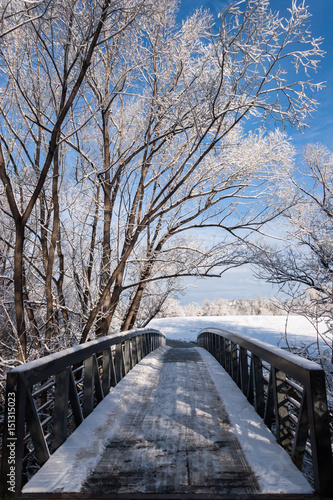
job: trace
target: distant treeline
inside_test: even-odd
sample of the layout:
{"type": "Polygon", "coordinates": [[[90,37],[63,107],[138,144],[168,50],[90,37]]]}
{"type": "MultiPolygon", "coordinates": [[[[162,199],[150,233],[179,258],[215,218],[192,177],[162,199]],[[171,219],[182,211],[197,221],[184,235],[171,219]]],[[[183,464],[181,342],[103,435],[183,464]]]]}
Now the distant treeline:
{"type": "Polygon", "coordinates": [[[194,302],[187,305],[181,305],[176,299],[172,298],[167,299],[157,317],[178,317],[201,316],[215,316],[238,315],[286,315],[285,304],[276,299],[271,299],[259,296],[253,299],[238,299],[230,300],[223,298],[216,298],[212,300],[206,300],[201,304],[194,302]]]}

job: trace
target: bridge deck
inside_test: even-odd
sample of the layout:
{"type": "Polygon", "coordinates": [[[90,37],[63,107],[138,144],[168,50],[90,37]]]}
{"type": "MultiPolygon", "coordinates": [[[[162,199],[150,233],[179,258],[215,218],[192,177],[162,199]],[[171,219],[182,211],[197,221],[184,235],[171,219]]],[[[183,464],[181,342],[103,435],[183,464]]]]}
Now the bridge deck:
{"type": "Polygon", "coordinates": [[[148,355],[121,381],[59,449],[23,489],[23,493],[70,492],[113,494],[137,493],[148,494],[245,494],[268,493],[311,493],[311,489],[303,477],[294,467],[286,453],[274,442],[268,430],[262,430],[262,423],[233,382],[216,362],[206,351],[196,348],[183,349],[166,347],[148,355]],[[233,415],[233,397],[243,399],[237,401],[238,415],[233,415]],[[227,412],[228,406],[233,420],[233,425],[227,412]],[[243,444],[243,450],[238,437],[243,444]]]}

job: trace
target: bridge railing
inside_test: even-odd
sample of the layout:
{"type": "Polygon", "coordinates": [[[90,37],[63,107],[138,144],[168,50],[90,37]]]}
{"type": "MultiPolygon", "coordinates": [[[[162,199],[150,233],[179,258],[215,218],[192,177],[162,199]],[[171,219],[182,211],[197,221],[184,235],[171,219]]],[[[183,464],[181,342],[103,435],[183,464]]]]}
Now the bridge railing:
{"type": "Polygon", "coordinates": [[[333,494],[332,489],[333,468],[331,443],[324,371],[318,364],[256,339],[215,328],[210,328],[201,331],[198,337],[198,345],[208,350],[229,374],[267,425],[276,436],[278,443],[290,454],[293,461],[301,471],[304,456],[307,452],[312,459],[314,483],[316,492],[325,495],[333,494]]]}
{"type": "Polygon", "coordinates": [[[10,371],[7,376],[4,429],[2,452],[1,483],[3,492],[7,493],[20,491],[24,484],[95,408],[118,382],[144,357],[152,351],[166,344],[165,336],[158,331],[150,329],[140,329],[103,337],[62,351],[25,364],[10,371]]]}

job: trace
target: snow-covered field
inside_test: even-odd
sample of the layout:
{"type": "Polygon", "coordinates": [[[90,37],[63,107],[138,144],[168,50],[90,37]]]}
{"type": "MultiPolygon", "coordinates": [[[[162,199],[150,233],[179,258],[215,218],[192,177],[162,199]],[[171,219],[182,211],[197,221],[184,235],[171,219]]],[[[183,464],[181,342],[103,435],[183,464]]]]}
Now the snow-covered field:
{"type": "MultiPolygon", "coordinates": [[[[234,332],[243,334],[251,337],[283,348],[287,346],[286,342],[285,333],[286,331],[289,345],[304,345],[313,344],[313,350],[316,350],[317,334],[316,330],[312,324],[305,318],[301,316],[225,316],[214,317],[203,316],[201,317],[178,317],[154,319],[150,322],[148,326],[159,330],[165,334],[168,339],[187,341],[187,342],[196,341],[198,333],[204,328],[209,327],[219,328],[234,332]]],[[[326,329],[326,324],[322,321],[319,325],[319,332],[324,333],[326,329]]],[[[321,348],[325,347],[324,341],[320,341],[321,348]]],[[[327,339],[331,346],[331,339],[327,339]]]]}

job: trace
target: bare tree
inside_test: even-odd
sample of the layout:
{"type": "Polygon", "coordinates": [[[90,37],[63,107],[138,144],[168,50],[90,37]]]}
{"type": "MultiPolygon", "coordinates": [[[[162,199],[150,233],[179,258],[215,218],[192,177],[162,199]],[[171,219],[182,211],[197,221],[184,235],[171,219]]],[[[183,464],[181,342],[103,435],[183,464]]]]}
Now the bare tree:
{"type": "MultiPolygon", "coordinates": [[[[307,25],[309,14],[306,9],[293,3],[290,19],[282,19],[270,12],[266,1],[248,2],[243,13],[235,2],[220,15],[222,26],[218,35],[210,31],[211,18],[196,12],[178,31],[173,20],[174,3],[170,2],[155,11],[155,15],[144,20],[141,46],[145,48],[146,59],[138,58],[141,62],[138,68],[141,85],[131,83],[144,114],[140,115],[142,132],[121,157],[122,181],[118,188],[120,215],[118,226],[121,230],[117,242],[119,252],[114,260],[114,265],[84,328],[82,341],[85,341],[94,322],[104,307],[103,317],[107,320],[99,332],[105,334],[123,290],[127,262],[145,232],[165,234],[155,240],[161,244],[162,240],[191,227],[224,227],[234,233],[237,229],[257,226],[273,216],[268,210],[237,222],[235,207],[233,225],[223,224],[224,216],[221,206],[223,200],[236,198],[246,187],[248,196],[258,197],[265,175],[244,170],[241,182],[239,165],[234,178],[220,156],[218,164],[224,167],[217,168],[213,158],[226,152],[227,138],[245,116],[252,114],[266,119],[269,115],[278,120],[302,127],[308,114],[316,104],[313,98],[306,96],[305,88],[321,88],[306,81],[299,81],[281,72],[280,63],[287,59],[296,60],[296,68],[306,70],[317,65],[317,57],[322,55],[318,40],[312,40],[307,25]],[[180,225],[171,229],[168,237],[165,232],[167,218],[173,220],[176,214],[180,225]],[[213,207],[218,207],[214,215],[221,214],[213,220],[213,207]]],[[[150,267],[149,262],[141,277],[143,282],[150,267]]],[[[134,103],[124,100],[123,105],[134,103]]]]}
{"type": "Polygon", "coordinates": [[[261,131],[245,135],[240,124],[245,117],[263,121],[272,120],[302,128],[317,102],[309,95],[321,85],[312,83],[307,73],[316,67],[321,56],[320,41],[312,38],[308,29],[309,12],[302,3],[292,2],[288,20],[270,12],[268,0],[250,0],[243,7],[235,1],[223,11],[217,25],[208,12],[198,11],[180,26],[176,22],[177,2],[164,0],[160,2],[107,0],[102,4],[50,0],[24,4],[25,11],[20,12],[20,2],[6,3],[2,12],[3,28],[0,50],[0,69],[4,84],[0,97],[1,127],[0,174],[4,188],[2,205],[16,237],[8,241],[14,270],[10,287],[14,287],[16,327],[20,361],[25,360],[28,353],[27,330],[34,332],[31,346],[62,335],[76,337],[82,327],[82,343],[95,330],[98,335],[105,334],[115,318],[126,328],[142,321],[147,309],[158,311],[168,293],[181,288],[181,276],[218,274],[225,266],[238,265],[248,257],[233,251],[234,247],[226,236],[243,239],[280,213],[273,203],[259,204],[276,196],[276,179],[290,172],[292,152],[286,136],[278,132],[266,134],[261,131]],[[204,228],[214,230],[220,243],[208,242],[204,247],[196,232],[204,228]],[[282,71],[288,62],[294,62],[298,73],[282,71]]]}
{"type": "MultiPolygon", "coordinates": [[[[13,139],[29,164],[35,164],[26,141],[30,134],[35,147],[35,159],[39,158],[40,165],[35,184],[23,207],[17,204],[13,179],[8,168],[15,161],[10,149],[16,146],[3,139],[8,159],[6,160],[1,145],[0,154],[0,175],[5,188],[8,202],[16,230],[14,269],[16,324],[20,346],[19,359],[25,360],[27,352],[27,335],[24,310],[23,258],[26,226],[44,186],[51,168],[53,166],[53,193],[54,215],[51,242],[48,254],[46,270],[46,284],[48,308],[48,320],[50,324],[53,312],[50,287],[56,242],[59,231],[58,205],[59,149],[62,133],[74,133],[66,128],[66,118],[71,108],[76,105],[76,101],[106,21],[109,16],[113,18],[114,34],[125,27],[121,23],[122,13],[119,2],[106,1],[97,7],[85,3],[85,10],[74,2],[66,1],[49,3],[47,16],[36,14],[35,18],[28,23],[23,23],[18,29],[12,30],[8,28],[2,40],[1,54],[2,72],[7,78],[7,91],[12,90],[13,100],[2,105],[8,132],[14,135],[13,139]],[[11,120],[16,113],[22,114],[27,123],[22,135],[15,133],[11,126],[11,120]],[[41,147],[36,138],[40,129],[47,133],[45,154],[40,159],[41,147]],[[37,68],[35,79],[27,78],[28,72],[37,68]],[[48,98],[52,105],[45,108],[45,102],[48,98]],[[35,101],[37,92],[39,100],[35,101]]],[[[44,9],[43,3],[36,3],[35,10],[44,9]]],[[[16,23],[16,15],[11,20],[16,23]]],[[[135,5],[134,14],[139,8],[135,5]]],[[[19,159],[23,158],[19,152],[19,159]]],[[[14,170],[20,170],[14,166],[14,170]]]]}
{"type": "Polygon", "coordinates": [[[292,304],[291,311],[304,315],[317,325],[318,319],[327,320],[327,330],[325,335],[320,335],[320,339],[332,352],[333,281],[333,263],[332,259],[333,243],[333,154],[321,144],[306,146],[303,156],[303,161],[293,173],[290,178],[285,180],[278,201],[280,205],[286,206],[290,199],[294,200],[294,204],[283,213],[286,220],[284,244],[277,248],[271,245],[261,250],[254,251],[255,259],[260,265],[258,275],[270,282],[280,284],[293,300],[288,304],[292,304]]]}

